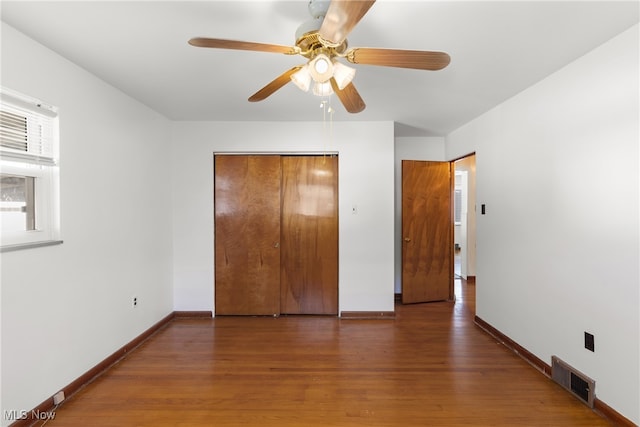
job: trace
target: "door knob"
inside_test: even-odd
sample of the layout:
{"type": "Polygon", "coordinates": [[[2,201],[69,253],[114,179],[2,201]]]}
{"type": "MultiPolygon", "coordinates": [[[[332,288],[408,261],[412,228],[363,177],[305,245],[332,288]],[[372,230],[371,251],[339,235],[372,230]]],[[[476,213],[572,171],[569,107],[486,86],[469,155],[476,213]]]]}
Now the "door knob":
{"type": "Polygon", "coordinates": [[[408,237],[405,237],[404,240],[405,242],[409,242],[412,240],[408,237]]]}
{"type": "Polygon", "coordinates": [[[274,248],[279,248],[279,242],[275,242],[274,244],[274,248]]]}

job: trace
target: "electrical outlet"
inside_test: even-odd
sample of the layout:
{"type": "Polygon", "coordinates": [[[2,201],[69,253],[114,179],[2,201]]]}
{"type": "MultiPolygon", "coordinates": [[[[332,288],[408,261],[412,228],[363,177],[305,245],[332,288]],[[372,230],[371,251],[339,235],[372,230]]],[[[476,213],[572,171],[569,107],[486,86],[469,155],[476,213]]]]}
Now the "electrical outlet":
{"type": "Polygon", "coordinates": [[[133,297],[133,307],[135,308],[137,305],[137,297],[133,297]]]}
{"type": "Polygon", "coordinates": [[[64,391],[60,391],[53,396],[53,401],[54,405],[58,405],[64,401],[65,400],[65,396],[64,391]]]}
{"type": "Polygon", "coordinates": [[[584,339],[585,345],[584,343],[585,348],[593,352],[595,352],[594,335],[589,333],[585,331],[584,334],[584,339]]]}

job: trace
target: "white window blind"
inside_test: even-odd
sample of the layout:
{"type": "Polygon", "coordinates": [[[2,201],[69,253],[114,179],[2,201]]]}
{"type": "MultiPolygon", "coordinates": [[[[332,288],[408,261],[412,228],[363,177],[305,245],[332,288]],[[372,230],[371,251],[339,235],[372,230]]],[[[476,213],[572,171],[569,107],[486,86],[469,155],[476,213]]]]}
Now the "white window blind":
{"type": "Polygon", "coordinates": [[[4,160],[48,166],[56,165],[56,155],[54,147],[54,142],[57,113],[56,109],[39,101],[9,90],[5,88],[0,88],[0,158],[4,160]]]}

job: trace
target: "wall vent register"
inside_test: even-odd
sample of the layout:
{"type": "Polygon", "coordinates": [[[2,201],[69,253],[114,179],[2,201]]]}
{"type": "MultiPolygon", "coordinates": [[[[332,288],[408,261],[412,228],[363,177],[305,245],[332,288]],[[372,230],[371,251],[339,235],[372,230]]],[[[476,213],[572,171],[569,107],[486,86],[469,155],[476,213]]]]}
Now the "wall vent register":
{"type": "Polygon", "coordinates": [[[552,356],[552,379],[591,408],[594,408],[595,388],[595,381],[577,370],[556,356],[552,356]]]}

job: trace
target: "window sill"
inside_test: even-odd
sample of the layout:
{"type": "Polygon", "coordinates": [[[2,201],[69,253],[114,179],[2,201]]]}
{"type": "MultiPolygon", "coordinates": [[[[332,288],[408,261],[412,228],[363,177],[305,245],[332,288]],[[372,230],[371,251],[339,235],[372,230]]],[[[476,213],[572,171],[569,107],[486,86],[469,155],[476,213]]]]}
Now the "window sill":
{"type": "Polygon", "coordinates": [[[26,249],[36,248],[50,246],[59,245],[64,242],[61,240],[50,240],[48,241],[44,241],[28,243],[21,244],[7,245],[0,247],[0,253],[10,252],[15,251],[26,249]]]}

